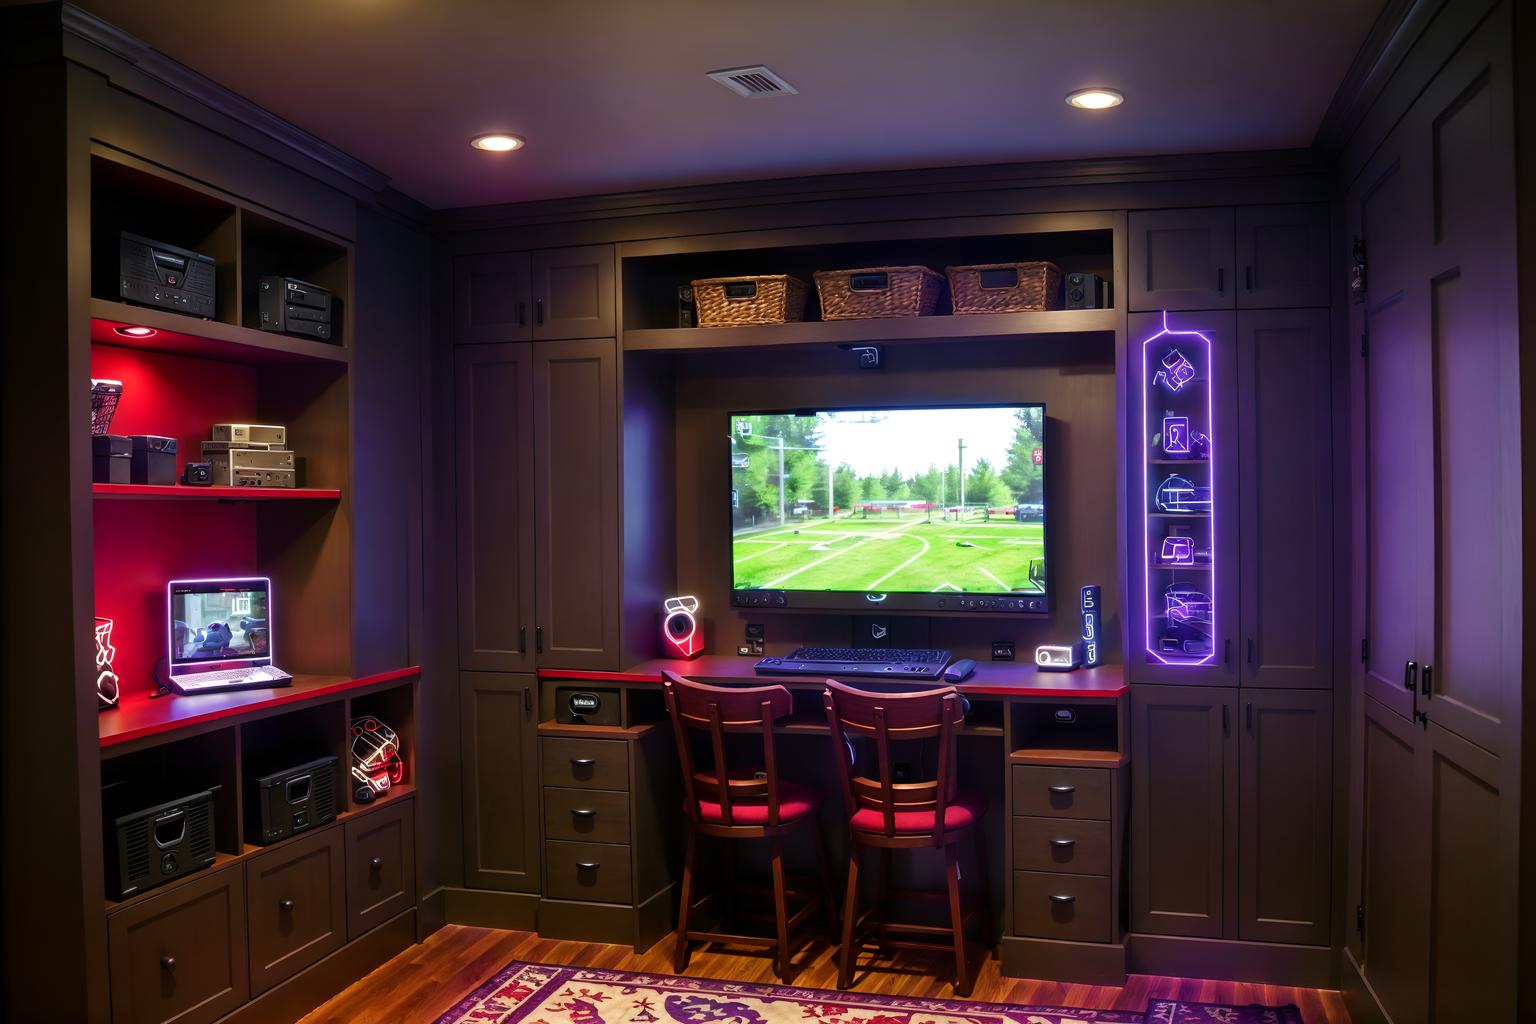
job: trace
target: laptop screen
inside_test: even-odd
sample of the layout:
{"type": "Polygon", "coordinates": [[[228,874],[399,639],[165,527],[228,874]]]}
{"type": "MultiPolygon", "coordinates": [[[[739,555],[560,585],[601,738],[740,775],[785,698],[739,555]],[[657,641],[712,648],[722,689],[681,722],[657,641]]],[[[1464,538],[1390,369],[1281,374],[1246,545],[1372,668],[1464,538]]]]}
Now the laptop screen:
{"type": "Polygon", "coordinates": [[[265,578],[174,580],[167,585],[170,663],[174,667],[245,661],[267,661],[271,660],[270,580],[265,578]]]}

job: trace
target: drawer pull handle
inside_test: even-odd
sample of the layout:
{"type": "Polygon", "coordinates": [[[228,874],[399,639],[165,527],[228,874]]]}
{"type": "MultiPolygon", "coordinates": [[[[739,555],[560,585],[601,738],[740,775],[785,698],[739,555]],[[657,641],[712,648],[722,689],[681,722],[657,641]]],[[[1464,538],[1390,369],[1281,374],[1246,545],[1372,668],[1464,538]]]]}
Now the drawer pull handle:
{"type": "Polygon", "coordinates": [[[571,810],[571,814],[576,817],[585,818],[589,818],[594,817],[598,812],[594,809],[575,808],[571,810]]]}
{"type": "Polygon", "coordinates": [[[571,758],[570,763],[575,768],[586,768],[595,766],[595,758],[571,758]]]}
{"type": "Polygon", "coordinates": [[[1068,905],[1074,903],[1076,898],[1074,895],[1057,894],[1049,896],[1052,903],[1060,905],[1068,905]]]}
{"type": "Polygon", "coordinates": [[[370,860],[370,869],[374,871],[378,871],[382,869],[383,863],[382,857],[376,856],[370,860]]]}
{"type": "Polygon", "coordinates": [[[1072,848],[1075,844],[1075,839],[1061,838],[1050,840],[1051,846],[1061,849],[1072,848]]]}
{"type": "Polygon", "coordinates": [[[281,912],[288,913],[294,909],[294,903],[292,899],[287,899],[285,898],[279,902],[278,907],[281,912]]]}
{"type": "Polygon", "coordinates": [[[1051,785],[1048,790],[1053,794],[1062,795],[1069,795],[1075,792],[1076,789],[1075,785],[1051,785]]]}
{"type": "Polygon", "coordinates": [[[162,956],[159,963],[162,970],[167,973],[174,973],[177,961],[173,956],[162,956]]]}
{"type": "Polygon", "coordinates": [[[595,870],[600,866],[599,862],[585,861],[580,862],[576,862],[576,867],[580,870],[595,870]]]}

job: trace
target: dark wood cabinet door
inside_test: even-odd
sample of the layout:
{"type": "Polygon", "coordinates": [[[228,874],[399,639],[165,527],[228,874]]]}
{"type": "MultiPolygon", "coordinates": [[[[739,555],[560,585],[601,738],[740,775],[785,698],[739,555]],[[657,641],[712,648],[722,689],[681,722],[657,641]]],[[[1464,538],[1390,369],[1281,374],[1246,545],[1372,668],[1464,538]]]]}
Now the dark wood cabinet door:
{"type": "Polygon", "coordinates": [[[1329,945],[1330,928],[1332,841],[1332,692],[1315,690],[1260,690],[1241,693],[1243,720],[1239,743],[1239,939],[1309,945],[1329,945]]]}
{"type": "Polygon", "coordinates": [[[247,918],[249,929],[250,984],[252,997],[266,991],[339,948],[346,940],[346,882],[343,861],[342,829],[332,827],[250,858],[246,865],[247,918]]]}
{"type": "Polygon", "coordinates": [[[345,835],[347,931],[349,941],[415,905],[415,840],[413,799],[397,800],[387,807],[354,816],[345,823],[345,835]]]}
{"type": "Polygon", "coordinates": [[[532,675],[466,672],[460,673],[461,740],[465,882],[467,887],[525,893],[540,892],[540,861],[538,761],[535,746],[537,682],[532,675]]]}
{"type": "Polygon", "coordinates": [[[1428,786],[1423,729],[1369,697],[1364,702],[1362,762],[1361,904],[1364,908],[1363,975],[1392,1021],[1424,1021],[1427,996],[1426,971],[1429,964],[1429,860],[1426,804],[1428,786]]]}
{"type": "Polygon", "coordinates": [[[1244,311],[1238,314],[1238,436],[1241,453],[1238,531],[1241,556],[1241,685],[1331,688],[1334,669],[1334,596],[1332,390],[1329,322],[1326,309],[1244,311]]]}
{"type": "Polygon", "coordinates": [[[493,253],[458,257],[453,264],[454,288],[454,343],[459,344],[492,343],[527,341],[533,337],[530,256],[526,253],[493,253]]]}
{"type": "Polygon", "coordinates": [[[1234,309],[1236,286],[1234,274],[1234,213],[1232,207],[1215,207],[1131,212],[1129,219],[1130,310],[1134,311],[1234,309]]]}
{"type": "Polygon", "coordinates": [[[456,351],[456,503],[459,666],[466,670],[533,671],[534,547],[533,388],[532,346],[525,344],[467,346],[456,351]]]}
{"type": "Polygon", "coordinates": [[[534,345],[534,407],[536,523],[536,658],[541,667],[576,669],[617,669],[619,652],[619,520],[618,411],[616,341],[600,339],[534,345]]]}
{"type": "Polygon", "coordinates": [[[1132,795],[1131,890],[1131,931],[1212,938],[1232,935],[1228,917],[1235,918],[1235,810],[1237,779],[1237,745],[1234,735],[1237,692],[1234,688],[1136,685],[1131,692],[1132,795]]]}
{"type": "Polygon", "coordinates": [[[1302,307],[1326,307],[1330,300],[1329,213],[1327,204],[1290,204],[1284,205],[1239,207],[1236,212],[1237,306],[1242,309],[1302,307]]]}
{"type": "Polygon", "coordinates": [[[244,868],[238,865],[210,872],[109,916],[108,922],[113,1024],[204,1024],[220,1018],[247,1001],[249,994],[246,937],[244,868]]]}
{"type": "Polygon", "coordinates": [[[538,251],[532,254],[532,271],[534,286],[534,312],[533,337],[536,341],[609,337],[615,334],[615,251],[611,244],[538,251]]]}
{"type": "MultiPolygon", "coordinates": [[[[1236,313],[1228,311],[1205,311],[1189,313],[1131,313],[1127,319],[1127,357],[1130,401],[1127,411],[1130,498],[1127,551],[1129,592],[1126,607],[1131,620],[1127,667],[1131,682],[1188,685],[1231,686],[1238,685],[1239,587],[1239,451],[1237,414],[1238,356],[1236,313]],[[1210,477],[1214,527],[1209,564],[1187,574],[1187,586],[1209,597],[1214,611],[1211,659],[1203,664],[1170,664],[1155,651],[1160,615],[1168,607],[1166,579],[1147,570],[1160,552],[1155,537],[1158,509],[1148,491],[1155,492],[1160,480],[1179,474],[1200,478],[1198,469],[1185,470],[1181,465],[1144,463],[1143,454],[1151,453],[1161,414],[1156,401],[1163,391],[1155,386],[1149,397],[1152,427],[1143,428],[1142,390],[1147,371],[1143,365],[1145,344],[1165,329],[1175,332],[1196,332],[1210,341],[1211,453],[1210,477]]],[[[1206,548],[1205,536],[1197,534],[1197,547],[1206,548]]],[[[1204,344],[1191,336],[1191,352],[1204,344]]],[[[1190,387],[1207,385],[1203,374],[1190,387]]]]}

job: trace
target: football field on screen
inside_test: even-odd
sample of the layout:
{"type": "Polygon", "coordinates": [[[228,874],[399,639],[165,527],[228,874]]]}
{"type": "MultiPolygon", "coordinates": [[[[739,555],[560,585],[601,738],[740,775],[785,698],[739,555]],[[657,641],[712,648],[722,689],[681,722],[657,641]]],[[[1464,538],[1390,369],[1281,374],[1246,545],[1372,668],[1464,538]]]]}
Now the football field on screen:
{"type": "Polygon", "coordinates": [[[733,540],[733,557],[736,589],[748,589],[920,592],[954,591],[975,593],[1040,592],[1029,580],[1030,561],[1044,559],[1043,525],[995,518],[990,523],[978,519],[961,522],[928,521],[920,514],[901,519],[887,517],[820,519],[735,533],[733,540]]]}

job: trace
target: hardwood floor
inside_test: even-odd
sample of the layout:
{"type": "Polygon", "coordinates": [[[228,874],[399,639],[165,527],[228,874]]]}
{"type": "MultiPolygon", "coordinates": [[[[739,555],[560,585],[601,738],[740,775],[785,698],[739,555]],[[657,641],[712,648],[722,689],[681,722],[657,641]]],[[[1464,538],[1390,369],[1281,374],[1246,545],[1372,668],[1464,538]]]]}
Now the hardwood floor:
{"type": "MultiPolygon", "coordinates": [[[[537,934],[449,925],[406,951],[307,1015],[301,1024],[428,1024],[512,959],[671,974],[670,938],[637,956],[629,947],[542,939],[537,934]]],[[[1053,1005],[1089,1008],[1143,1010],[1149,996],[1173,997],[1212,1002],[1281,1004],[1291,1002],[1301,1007],[1306,1024],[1348,1024],[1349,1018],[1339,992],[1241,983],[1133,975],[1124,987],[1103,987],[1000,977],[995,957],[983,962],[971,998],[978,1001],[1053,1005]]],[[[946,962],[926,953],[903,952],[870,967],[870,955],[861,957],[854,990],[890,994],[941,997],[952,996],[946,962]]],[[[720,952],[708,947],[695,950],[686,973],[695,976],[776,984],[767,953],[720,952]]],[[[796,986],[834,988],[837,977],[833,949],[824,942],[814,942],[796,957],[796,986]]]]}

